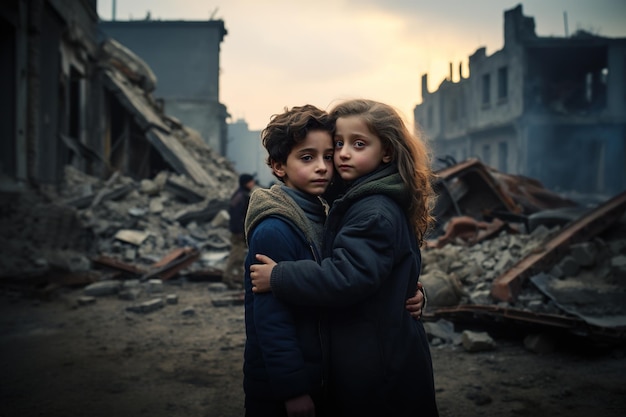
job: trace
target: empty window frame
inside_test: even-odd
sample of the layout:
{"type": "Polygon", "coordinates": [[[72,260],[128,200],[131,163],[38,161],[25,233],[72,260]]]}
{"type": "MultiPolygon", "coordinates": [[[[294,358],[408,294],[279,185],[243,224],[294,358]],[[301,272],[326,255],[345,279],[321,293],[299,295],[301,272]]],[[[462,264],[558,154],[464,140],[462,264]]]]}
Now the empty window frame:
{"type": "Polygon", "coordinates": [[[482,102],[483,106],[489,105],[490,101],[491,91],[491,79],[490,74],[484,74],[482,77],[482,102]]]}
{"type": "Polygon", "coordinates": [[[498,101],[502,101],[507,99],[508,95],[508,68],[505,66],[498,69],[498,88],[497,92],[498,96],[498,101]]]}
{"type": "Polygon", "coordinates": [[[491,165],[491,146],[488,144],[486,144],[482,146],[482,160],[485,165],[491,165]]]}
{"type": "Polygon", "coordinates": [[[507,163],[508,157],[508,146],[507,142],[500,142],[498,145],[498,168],[500,172],[506,173],[508,169],[507,163]]]}

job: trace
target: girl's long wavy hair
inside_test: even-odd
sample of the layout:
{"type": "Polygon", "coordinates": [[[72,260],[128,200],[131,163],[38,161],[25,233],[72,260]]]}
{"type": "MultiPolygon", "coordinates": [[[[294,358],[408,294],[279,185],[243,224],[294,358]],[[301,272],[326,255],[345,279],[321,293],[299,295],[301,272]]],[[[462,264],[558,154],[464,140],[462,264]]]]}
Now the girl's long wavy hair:
{"type": "Polygon", "coordinates": [[[343,102],[335,106],[329,113],[334,123],[339,117],[358,116],[365,122],[371,132],[381,140],[384,148],[390,150],[392,155],[392,162],[396,164],[400,175],[410,195],[410,203],[408,209],[408,214],[420,244],[422,243],[433,221],[432,210],[434,203],[434,194],[432,186],[434,175],[431,168],[431,156],[427,145],[423,139],[411,134],[397,110],[387,104],[365,99],[355,99],[343,102]]]}

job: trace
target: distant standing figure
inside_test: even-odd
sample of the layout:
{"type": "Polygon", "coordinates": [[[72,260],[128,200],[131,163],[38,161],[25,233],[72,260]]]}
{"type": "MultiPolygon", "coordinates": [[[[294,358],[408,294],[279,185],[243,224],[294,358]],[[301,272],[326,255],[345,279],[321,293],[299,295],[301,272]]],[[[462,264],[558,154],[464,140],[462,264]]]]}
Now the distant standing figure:
{"type": "Polygon", "coordinates": [[[222,281],[231,289],[243,289],[244,269],[244,264],[247,250],[244,233],[244,224],[250,198],[250,194],[256,183],[255,179],[252,175],[244,173],[239,176],[239,187],[233,194],[230,200],[228,211],[230,216],[229,225],[229,229],[231,233],[231,248],[223,274],[222,281]]]}

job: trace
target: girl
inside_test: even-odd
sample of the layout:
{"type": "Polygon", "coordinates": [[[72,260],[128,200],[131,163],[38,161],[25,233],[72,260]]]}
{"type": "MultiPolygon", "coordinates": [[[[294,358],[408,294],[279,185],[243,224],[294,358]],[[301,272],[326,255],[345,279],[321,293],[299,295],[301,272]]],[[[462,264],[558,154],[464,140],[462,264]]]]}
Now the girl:
{"type": "Polygon", "coordinates": [[[329,112],[335,123],[335,167],[347,187],[345,193],[334,201],[325,225],[322,264],[307,260],[276,263],[266,256],[258,255],[256,259],[263,263],[250,266],[250,274],[254,292],[272,291],[278,299],[300,305],[323,306],[328,307],[328,321],[323,337],[329,349],[330,374],[328,388],[331,407],[339,415],[379,416],[384,415],[402,416],[407,415],[438,416],[428,341],[422,323],[412,319],[403,302],[414,293],[421,265],[420,245],[431,222],[430,208],[433,194],[430,184],[432,173],[425,144],[411,135],[398,113],[392,107],[375,101],[359,99],[341,103],[329,112]]]}

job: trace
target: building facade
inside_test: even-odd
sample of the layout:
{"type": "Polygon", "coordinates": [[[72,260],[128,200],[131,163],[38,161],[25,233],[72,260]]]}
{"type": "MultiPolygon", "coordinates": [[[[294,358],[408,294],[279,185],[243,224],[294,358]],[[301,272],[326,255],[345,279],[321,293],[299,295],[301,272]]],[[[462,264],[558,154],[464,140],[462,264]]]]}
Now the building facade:
{"type": "MultiPolygon", "coordinates": [[[[0,125],[0,197],[11,199],[13,194],[32,188],[56,192],[64,179],[65,167],[70,165],[85,173],[106,179],[116,172],[138,179],[150,178],[164,169],[186,175],[198,184],[217,187],[223,171],[228,171],[223,177],[230,178],[231,168],[225,164],[216,166],[198,161],[196,142],[203,146],[203,156],[213,151],[197,139],[191,140],[190,131],[176,118],[164,113],[163,104],[152,95],[156,85],[156,78],[148,65],[124,46],[109,39],[102,40],[98,32],[99,19],[95,0],[7,0],[0,4],[0,108],[3,115],[0,125]]],[[[208,87],[218,82],[214,79],[206,86],[205,93],[217,101],[217,91],[208,87]]],[[[218,129],[226,136],[226,127],[224,122],[218,129]]]]}
{"type": "Polygon", "coordinates": [[[102,90],[95,62],[98,51],[96,1],[49,0],[41,1],[7,0],[0,7],[0,110],[3,115],[0,125],[0,181],[3,189],[19,189],[30,183],[53,185],[59,182],[63,175],[63,166],[75,162],[75,153],[70,149],[74,145],[84,145],[88,143],[93,132],[99,130],[96,116],[100,110],[98,105],[102,90]]]}
{"type": "Polygon", "coordinates": [[[195,21],[165,21],[148,19],[129,21],[100,21],[100,28],[104,37],[111,37],[125,46],[147,63],[156,75],[157,83],[154,95],[163,101],[164,111],[168,114],[177,118],[184,124],[198,131],[209,146],[222,155],[226,154],[227,131],[226,120],[228,116],[226,108],[219,100],[220,46],[227,32],[223,20],[195,21]]]}
{"type": "Polygon", "coordinates": [[[465,78],[459,66],[459,82],[452,82],[452,64],[449,78],[443,81],[435,92],[428,92],[426,73],[422,77],[422,102],[414,108],[414,120],[430,140],[436,156],[460,161],[474,156],[500,171],[536,178],[553,191],[589,193],[612,195],[626,189],[626,38],[604,38],[580,31],[568,37],[538,37],[535,32],[534,18],[523,15],[522,5],[504,12],[504,47],[488,57],[485,48],[479,48],[469,58],[469,75],[465,78]]]}
{"type": "Polygon", "coordinates": [[[266,163],[267,153],[261,142],[261,130],[250,130],[246,121],[242,119],[238,119],[233,122],[228,124],[228,140],[226,157],[232,162],[236,171],[240,173],[245,173],[254,174],[259,185],[266,187],[273,183],[279,181],[273,175],[271,170],[266,163]]]}

